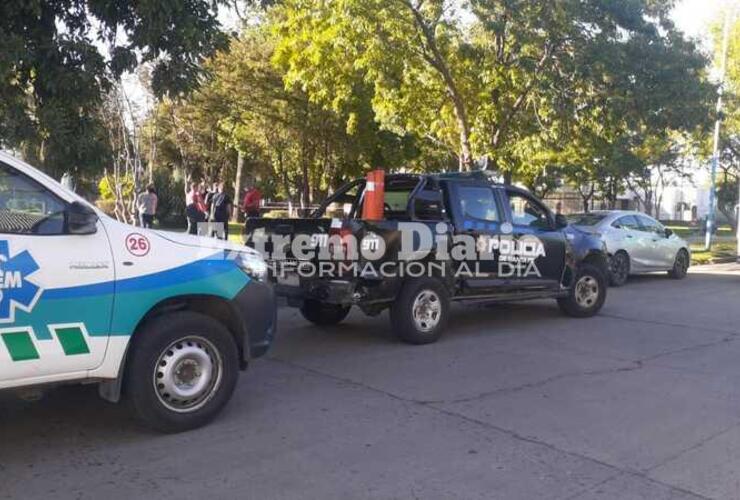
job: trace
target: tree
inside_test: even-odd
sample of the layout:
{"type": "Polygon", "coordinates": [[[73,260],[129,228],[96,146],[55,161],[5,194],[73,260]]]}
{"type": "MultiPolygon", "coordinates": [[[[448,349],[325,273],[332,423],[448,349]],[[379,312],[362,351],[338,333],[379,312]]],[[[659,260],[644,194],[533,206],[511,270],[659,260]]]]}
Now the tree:
{"type": "MultiPolygon", "coordinates": [[[[731,26],[728,46],[726,70],[723,97],[723,113],[721,126],[719,168],[717,183],[717,208],[736,229],[737,219],[736,207],[738,203],[738,184],[740,176],[740,19],[736,19],[731,26]]],[[[722,22],[718,22],[713,26],[714,50],[714,60],[717,67],[721,67],[722,49],[722,22]]],[[[711,154],[711,137],[707,134],[707,139],[704,145],[704,158],[708,159],[711,154]]],[[[729,11],[724,15],[730,15],[729,11]]]]}
{"type": "MultiPolygon", "coordinates": [[[[600,0],[561,0],[554,2],[533,2],[525,0],[472,0],[468,3],[439,0],[346,0],[331,2],[291,0],[278,9],[277,28],[280,38],[275,58],[286,70],[288,84],[305,90],[311,99],[333,109],[340,109],[354,91],[354,83],[360,79],[373,87],[372,105],[381,126],[389,130],[410,131],[458,155],[462,169],[471,167],[473,157],[484,158],[509,179],[529,180],[542,176],[542,165],[530,161],[534,153],[543,158],[562,150],[587,127],[593,129],[590,135],[609,150],[611,158],[628,157],[636,136],[696,127],[700,116],[706,117],[707,89],[701,82],[706,60],[675,28],[669,18],[670,3],[645,0],[604,2],[600,0]],[[614,149],[616,144],[627,149],[619,152],[614,149]]],[[[622,179],[614,176],[609,190],[617,192],[622,179]]]]}
{"type": "Polygon", "coordinates": [[[472,66],[466,63],[469,51],[457,21],[455,7],[459,2],[448,0],[347,0],[335,2],[306,0],[288,0],[278,11],[276,29],[280,37],[275,59],[286,71],[286,81],[291,86],[305,90],[311,100],[339,112],[351,100],[359,81],[373,88],[372,103],[373,110],[382,127],[400,135],[411,132],[434,142],[437,146],[458,156],[461,169],[470,169],[473,157],[468,104],[472,90],[469,84],[472,66]]]}
{"type": "MultiPolygon", "coordinates": [[[[597,186],[596,191],[613,205],[616,195],[630,184],[641,197],[654,190],[649,187],[667,173],[681,175],[675,151],[678,143],[687,142],[691,136],[705,136],[710,124],[715,88],[706,78],[707,59],[667,21],[662,21],[661,29],[638,31],[628,37],[599,39],[583,52],[582,64],[574,67],[568,77],[572,82],[566,95],[574,114],[556,116],[554,129],[564,130],[563,136],[569,145],[563,147],[566,163],[580,166],[581,171],[569,179],[575,185],[579,183],[578,175],[597,186]]],[[[657,202],[651,192],[643,201],[651,210],[657,202]]],[[[590,189],[581,191],[588,195],[590,189]]]]}
{"type": "Polygon", "coordinates": [[[31,2],[20,0],[5,0],[0,6],[0,145],[21,150],[27,158],[57,177],[65,170],[81,171],[101,169],[109,152],[106,139],[97,111],[106,93],[124,72],[131,71],[142,61],[153,64],[152,83],[157,95],[176,94],[190,89],[196,81],[202,58],[222,45],[225,40],[216,17],[216,9],[221,0],[42,0],[31,2]]]}
{"type": "Polygon", "coordinates": [[[113,202],[113,214],[120,221],[134,225],[137,223],[136,210],[136,196],[140,189],[140,178],[143,172],[139,126],[132,112],[130,101],[121,87],[116,85],[105,97],[103,103],[99,108],[100,120],[107,133],[108,145],[111,152],[111,169],[106,168],[101,183],[102,198],[113,202]]]}
{"type": "Polygon", "coordinates": [[[199,88],[184,99],[164,101],[150,119],[148,127],[158,129],[156,143],[158,163],[180,168],[195,178],[212,178],[212,167],[234,179],[233,189],[238,192],[242,177],[260,178],[263,193],[292,201],[296,205],[307,206],[319,200],[347,179],[360,175],[370,167],[381,166],[392,168],[403,165],[408,168],[418,165],[414,160],[421,155],[412,137],[378,129],[370,102],[372,92],[360,81],[356,82],[354,93],[339,112],[314,103],[300,88],[286,88],[283,71],[272,63],[276,38],[268,26],[246,26],[240,36],[232,40],[229,47],[207,61],[204,67],[207,76],[199,88]],[[238,168],[239,155],[242,159],[241,177],[238,168]]]}

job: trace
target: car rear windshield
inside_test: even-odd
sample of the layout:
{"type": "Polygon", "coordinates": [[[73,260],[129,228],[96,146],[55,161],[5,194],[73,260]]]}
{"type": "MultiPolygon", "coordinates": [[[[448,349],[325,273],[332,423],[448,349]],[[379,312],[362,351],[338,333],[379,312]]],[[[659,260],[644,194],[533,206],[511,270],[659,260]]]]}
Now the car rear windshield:
{"type": "Polygon", "coordinates": [[[596,225],[603,220],[606,216],[605,214],[584,213],[580,214],[574,214],[567,216],[568,222],[573,225],[590,226],[596,225]]]}

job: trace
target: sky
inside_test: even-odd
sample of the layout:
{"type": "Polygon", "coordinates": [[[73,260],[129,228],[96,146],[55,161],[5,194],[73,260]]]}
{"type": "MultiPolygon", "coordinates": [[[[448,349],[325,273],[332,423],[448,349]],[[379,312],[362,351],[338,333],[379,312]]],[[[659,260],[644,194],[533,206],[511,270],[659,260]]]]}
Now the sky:
{"type": "Polygon", "coordinates": [[[719,18],[722,14],[723,9],[728,7],[732,4],[734,0],[679,0],[673,12],[673,19],[679,29],[692,38],[699,40],[707,50],[711,49],[712,42],[708,31],[711,23],[719,18]]]}

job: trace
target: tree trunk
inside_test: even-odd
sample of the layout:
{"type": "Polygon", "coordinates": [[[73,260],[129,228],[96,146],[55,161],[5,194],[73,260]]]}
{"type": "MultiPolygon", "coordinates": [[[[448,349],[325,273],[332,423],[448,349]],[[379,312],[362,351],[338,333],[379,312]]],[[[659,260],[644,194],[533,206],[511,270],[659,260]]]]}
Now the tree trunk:
{"type": "Polygon", "coordinates": [[[244,162],[244,155],[242,151],[238,150],[236,173],[234,183],[234,188],[233,209],[232,220],[238,222],[240,221],[240,207],[242,182],[244,162]]]}
{"type": "Polygon", "coordinates": [[[423,38],[426,47],[422,48],[425,52],[424,57],[427,61],[441,76],[452,104],[459,131],[460,141],[460,148],[459,167],[460,171],[470,171],[472,164],[472,157],[470,141],[470,132],[467,114],[464,101],[458,89],[451,71],[436,42],[434,26],[428,24],[419,8],[410,2],[404,2],[406,7],[410,9],[423,38]]]}
{"type": "Polygon", "coordinates": [[[461,152],[459,160],[459,171],[470,171],[472,166],[472,156],[469,135],[469,126],[464,105],[463,106],[462,99],[456,93],[456,89],[454,94],[450,91],[453,101],[455,114],[460,132],[460,146],[461,152]]]}

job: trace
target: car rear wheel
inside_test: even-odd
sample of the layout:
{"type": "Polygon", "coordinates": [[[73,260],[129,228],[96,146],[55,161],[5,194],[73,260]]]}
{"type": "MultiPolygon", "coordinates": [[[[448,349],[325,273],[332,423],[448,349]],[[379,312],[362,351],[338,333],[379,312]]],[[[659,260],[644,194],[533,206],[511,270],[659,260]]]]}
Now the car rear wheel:
{"type": "Polygon", "coordinates": [[[589,317],[595,315],[601,308],[605,302],[607,289],[607,279],[600,269],[590,264],[582,264],[566,297],[559,298],[557,301],[561,310],[567,314],[574,317],[589,317]]]}
{"type": "Polygon", "coordinates": [[[687,271],[689,267],[689,257],[688,252],[684,249],[680,249],[675,258],[673,267],[668,273],[669,277],[673,279],[683,279],[687,275],[687,271]]]}
{"type": "Polygon", "coordinates": [[[128,356],[124,386],[124,394],[139,420],[150,427],[163,432],[174,433],[193,429],[201,426],[213,419],[230,400],[237,382],[239,370],[238,348],[232,335],[223,325],[209,317],[194,312],[177,312],[154,319],[136,334],[128,356]]]}
{"type": "Polygon", "coordinates": [[[398,338],[405,342],[412,344],[425,344],[437,341],[443,332],[448,320],[450,308],[450,299],[448,291],[440,281],[430,278],[421,278],[406,282],[391,308],[390,316],[392,329],[398,338]]]}
{"type": "Polygon", "coordinates": [[[340,305],[323,303],[319,301],[311,299],[306,299],[300,309],[304,318],[313,323],[320,326],[329,326],[338,324],[345,319],[350,312],[351,306],[344,306],[340,305]]]}
{"type": "Polygon", "coordinates": [[[628,254],[623,251],[618,251],[610,260],[610,285],[616,287],[624,285],[628,278],[630,270],[630,260],[628,254]]]}

